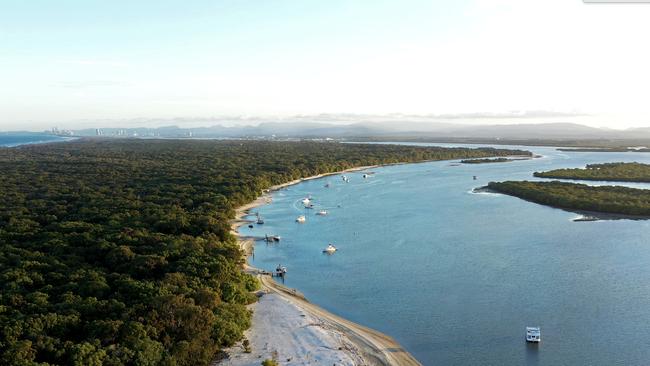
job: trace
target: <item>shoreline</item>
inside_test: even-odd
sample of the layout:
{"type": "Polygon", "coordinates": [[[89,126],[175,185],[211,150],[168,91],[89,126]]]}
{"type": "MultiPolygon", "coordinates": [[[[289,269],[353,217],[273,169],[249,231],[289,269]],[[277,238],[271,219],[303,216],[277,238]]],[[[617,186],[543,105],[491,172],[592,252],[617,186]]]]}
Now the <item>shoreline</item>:
{"type": "Polygon", "coordinates": [[[646,220],[650,220],[650,216],[642,215],[635,215],[607,212],[593,211],[569,208],[557,205],[551,205],[537,202],[511,194],[498,191],[492,189],[487,186],[483,186],[472,189],[472,193],[478,194],[483,193],[487,193],[504,195],[514,197],[531,203],[565,211],[567,212],[576,214],[580,216],[573,219],[570,221],[577,222],[593,222],[604,221],[627,220],[641,221],[646,220]]]}
{"type": "MultiPolygon", "coordinates": [[[[422,365],[398,343],[390,337],[380,332],[353,322],[333,314],[310,302],[299,292],[284,286],[274,281],[271,277],[262,274],[262,270],[251,266],[248,262],[248,257],[253,253],[254,239],[241,236],[237,230],[241,226],[250,222],[243,218],[250,214],[250,210],[271,202],[270,193],[306,181],[344,173],[365,170],[383,166],[406,164],[404,163],[388,164],[363,166],[330,173],[325,173],[299,179],[273,186],[263,192],[263,194],[253,201],[235,209],[235,217],[231,222],[231,233],[237,237],[240,247],[246,255],[246,260],[243,264],[246,272],[256,275],[260,282],[264,294],[262,298],[273,296],[277,297],[287,305],[294,307],[288,311],[297,311],[303,318],[307,317],[319,327],[321,332],[317,337],[318,342],[331,342],[335,339],[339,346],[331,349],[330,354],[344,353],[343,357],[349,361],[342,363],[372,365],[422,365]]],[[[279,323],[283,308],[276,307],[264,309],[273,313],[272,318],[274,322],[279,323]]],[[[251,342],[254,354],[256,348],[268,348],[268,343],[257,345],[251,342]]],[[[228,352],[230,356],[237,347],[233,347],[228,352]]],[[[310,345],[315,349],[324,346],[310,345]]],[[[254,324],[247,333],[252,332],[254,324]]],[[[258,365],[261,360],[256,359],[258,365]]]]}

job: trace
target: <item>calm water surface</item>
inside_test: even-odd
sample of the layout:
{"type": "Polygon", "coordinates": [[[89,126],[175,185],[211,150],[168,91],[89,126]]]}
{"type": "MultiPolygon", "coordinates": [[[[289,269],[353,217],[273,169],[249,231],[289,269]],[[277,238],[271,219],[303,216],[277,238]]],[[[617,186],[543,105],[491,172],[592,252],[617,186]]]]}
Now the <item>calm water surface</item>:
{"type": "MultiPolygon", "coordinates": [[[[626,220],[590,222],[572,222],[577,214],[532,203],[500,194],[471,194],[471,190],[490,181],[532,179],[532,172],[564,167],[579,167],[596,162],[635,161],[650,163],[649,153],[566,153],[543,147],[528,147],[544,158],[509,163],[452,166],[450,161],[395,166],[372,169],[374,176],[364,180],[361,173],[349,173],[350,183],[345,184],[339,176],[304,182],[273,194],[274,203],[258,208],[267,224],[250,229],[242,227],[243,234],[283,236],[280,244],[257,243],[252,264],[270,270],[280,263],[288,267],[287,286],[298,288],[312,301],[337,314],[391,335],[425,365],[650,365],[650,222],[626,220]],[[529,346],[524,340],[524,326],[541,326],[543,343],[529,346]],[[305,210],[299,200],[311,194],[317,209],[329,210],[329,216],[315,216],[316,210],[305,210]],[[320,252],[330,241],[340,249],[331,257],[320,252]],[[308,217],[304,225],[293,220],[302,213],[308,217]],[[332,188],[323,188],[328,181],[332,188]]],[[[627,184],[649,189],[650,185],[627,184]]]]}
{"type": "Polygon", "coordinates": [[[34,144],[40,143],[55,142],[65,141],[70,140],[70,138],[39,133],[0,133],[0,147],[13,147],[21,145],[34,144]]]}

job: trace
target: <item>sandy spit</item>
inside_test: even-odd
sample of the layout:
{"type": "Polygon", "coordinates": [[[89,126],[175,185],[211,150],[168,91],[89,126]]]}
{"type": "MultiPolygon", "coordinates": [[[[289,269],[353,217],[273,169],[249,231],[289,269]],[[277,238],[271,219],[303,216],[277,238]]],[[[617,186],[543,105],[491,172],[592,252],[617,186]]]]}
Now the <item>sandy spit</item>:
{"type": "MultiPolygon", "coordinates": [[[[271,277],[262,274],[261,270],[250,266],[246,263],[244,267],[246,271],[257,276],[262,285],[260,301],[251,306],[254,313],[252,327],[245,334],[250,343],[251,353],[245,352],[241,344],[227,350],[229,359],[220,361],[219,365],[236,366],[247,366],[260,365],[262,360],[269,358],[275,359],[282,365],[421,365],[418,361],[389,336],[335,315],[311,303],[299,292],[276,283],[271,277]]],[[[237,231],[238,227],[249,222],[243,219],[254,208],[271,202],[270,192],[305,181],[346,172],[364,170],[378,166],[374,165],[354,168],[343,171],[318,175],[274,186],[252,202],[236,209],[236,215],[231,224],[232,233],[238,236],[241,247],[249,256],[252,252],[255,241],[251,238],[242,238],[237,231]]]]}

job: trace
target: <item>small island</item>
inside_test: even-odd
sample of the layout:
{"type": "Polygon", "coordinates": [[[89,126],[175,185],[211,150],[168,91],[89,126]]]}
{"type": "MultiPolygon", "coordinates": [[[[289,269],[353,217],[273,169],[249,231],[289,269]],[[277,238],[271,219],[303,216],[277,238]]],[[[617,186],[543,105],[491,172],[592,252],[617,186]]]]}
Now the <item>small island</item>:
{"type": "Polygon", "coordinates": [[[493,158],[473,159],[469,159],[461,160],[460,163],[465,164],[478,164],[493,163],[497,163],[510,162],[516,160],[514,159],[502,157],[498,157],[500,158],[493,158]]]}
{"type": "Polygon", "coordinates": [[[645,219],[650,218],[650,190],[640,189],[618,186],[591,186],[583,184],[561,182],[557,181],[545,182],[517,181],[506,181],[504,182],[491,182],[482,189],[518,197],[536,203],[564,209],[575,212],[588,212],[624,216],[628,218],[645,219]]]}
{"type": "Polygon", "coordinates": [[[616,163],[590,164],[584,168],[558,169],[545,172],[535,172],[533,176],[543,178],[566,179],[600,181],[642,182],[650,182],[650,165],[634,162],[631,163],[617,162],[616,163]]]}

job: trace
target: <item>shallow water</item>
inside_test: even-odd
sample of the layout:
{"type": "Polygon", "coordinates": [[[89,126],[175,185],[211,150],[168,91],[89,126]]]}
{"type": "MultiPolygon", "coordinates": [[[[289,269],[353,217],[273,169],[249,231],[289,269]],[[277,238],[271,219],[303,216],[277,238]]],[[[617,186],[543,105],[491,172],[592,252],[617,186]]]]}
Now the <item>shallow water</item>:
{"type": "MultiPolygon", "coordinates": [[[[545,147],[527,147],[544,158],[506,163],[451,166],[449,161],[394,166],[372,169],[375,174],[364,180],[361,172],[347,174],[351,183],[344,183],[339,176],[304,182],[273,193],[274,203],[258,208],[267,224],[250,229],[242,226],[241,233],[256,235],[273,234],[283,236],[280,244],[257,243],[252,265],[271,270],[279,263],[288,267],[285,285],[301,290],[311,301],[339,315],[391,335],[425,365],[509,364],[556,365],[642,365],[650,361],[650,221],[623,220],[573,223],[576,214],[503,195],[470,193],[472,189],[492,181],[519,179],[534,180],[532,172],[564,167],[581,167],[589,163],[620,161],[650,162],[649,153],[569,153],[545,147]],[[543,343],[532,346],[524,342],[525,326],[541,326],[543,343]],[[299,200],[312,194],[317,210],[305,210],[299,200]],[[333,256],[322,254],[322,250],[330,241],[340,249],[333,256]],[[294,218],[305,213],[308,222],[299,225],[294,218]],[[321,207],[329,211],[329,216],[315,216],[321,207]],[[328,181],[332,188],[323,188],[328,181]]],[[[650,188],[649,184],[624,184],[630,186],[650,188]]]]}

